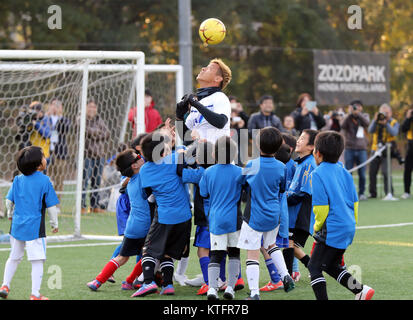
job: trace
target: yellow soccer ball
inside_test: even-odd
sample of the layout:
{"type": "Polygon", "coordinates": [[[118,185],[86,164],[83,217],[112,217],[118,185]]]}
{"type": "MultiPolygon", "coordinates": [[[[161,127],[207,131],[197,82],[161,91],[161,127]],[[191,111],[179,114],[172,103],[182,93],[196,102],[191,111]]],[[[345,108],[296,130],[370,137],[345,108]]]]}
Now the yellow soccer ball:
{"type": "Polygon", "coordinates": [[[218,44],[223,41],[226,35],[226,30],[225,26],[221,20],[214,18],[210,18],[205,20],[201,23],[201,24],[199,28],[199,35],[204,44],[209,45],[214,45],[218,44]]]}

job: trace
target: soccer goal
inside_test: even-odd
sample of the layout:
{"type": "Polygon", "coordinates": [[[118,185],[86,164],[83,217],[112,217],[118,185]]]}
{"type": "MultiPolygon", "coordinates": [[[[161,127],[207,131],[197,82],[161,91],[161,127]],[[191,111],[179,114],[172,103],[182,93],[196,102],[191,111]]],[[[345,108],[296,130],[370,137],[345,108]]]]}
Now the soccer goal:
{"type": "MultiPolygon", "coordinates": [[[[161,113],[163,120],[172,115],[175,104],[183,95],[182,67],[178,65],[146,65],[144,52],[114,51],[15,50],[0,50],[0,165],[1,171],[0,190],[3,202],[14,176],[18,173],[14,158],[20,149],[28,145],[37,145],[41,147],[49,161],[47,171],[60,198],[59,236],[49,238],[56,240],[79,239],[117,239],[117,233],[114,201],[121,177],[112,161],[122,144],[129,144],[132,137],[145,131],[145,89],[150,89],[157,110],[161,113]],[[128,117],[131,109],[136,107],[134,130],[128,117]]],[[[0,231],[8,232],[9,222],[3,218],[0,222],[0,231]]]]}

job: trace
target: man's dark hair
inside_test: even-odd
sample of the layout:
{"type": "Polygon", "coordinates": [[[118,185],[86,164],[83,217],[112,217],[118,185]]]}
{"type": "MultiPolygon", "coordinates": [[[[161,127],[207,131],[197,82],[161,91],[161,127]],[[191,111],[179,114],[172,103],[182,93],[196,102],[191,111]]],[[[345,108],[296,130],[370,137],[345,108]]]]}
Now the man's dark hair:
{"type": "Polygon", "coordinates": [[[263,95],[259,100],[259,105],[260,105],[266,100],[273,100],[273,97],[270,95],[263,95]]]}
{"type": "Polygon", "coordinates": [[[151,91],[148,89],[145,90],[145,95],[148,96],[152,97],[151,91]]]}
{"type": "Polygon", "coordinates": [[[237,146],[235,142],[230,137],[226,136],[221,136],[216,142],[214,148],[214,154],[215,162],[219,164],[228,164],[232,163],[237,156],[238,154],[237,146]]]}
{"type": "Polygon", "coordinates": [[[325,131],[318,134],[315,140],[315,151],[318,151],[323,157],[323,162],[337,163],[344,149],[344,140],[343,136],[339,133],[335,131],[325,131]]]}
{"type": "Polygon", "coordinates": [[[286,144],[294,150],[295,150],[296,146],[296,142],[297,142],[296,138],[292,135],[287,133],[282,133],[282,137],[285,143],[286,144]]]}
{"type": "Polygon", "coordinates": [[[38,167],[41,165],[44,154],[41,148],[36,146],[29,146],[20,150],[17,155],[17,166],[20,171],[26,176],[30,175],[37,171],[38,167]]]}
{"type": "Polygon", "coordinates": [[[276,153],[275,156],[276,159],[284,163],[285,164],[290,160],[291,156],[290,146],[284,143],[285,144],[282,144],[276,153]]]}
{"type": "Polygon", "coordinates": [[[361,100],[354,100],[349,104],[352,105],[358,105],[363,106],[363,104],[361,100]]]}
{"type": "Polygon", "coordinates": [[[130,144],[130,148],[134,149],[135,151],[136,149],[136,147],[140,145],[144,137],[146,137],[147,133],[143,133],[139,134],[135,139],[134,138],[130,144]]]}
{"type": "Polygon", "coordinates": [[[228,97],[229,101],[231,102],[233,100],[238,101],[237,97],[232,95],[228,97]]]}
{"type": "Polygon", "coordinates": [[[133,171],[131,167],[132,164],[138,160],[138,158],[133,154],[137,152],[136,151],[132,149],[126,149],[117,155],[115,162],[117,169],[122,175],[122,176],[131,177],[133,176],[133,171]]]}
{"type": "Polygon", "coordinates": [[[160,133],[159,131],[154,131],[143,138],[141,145],[143,155],[146,161],[155,162],[161,159],[163,155],[165,148],[166,141],[165,136],[160,133]]]}
{"type": "Polygon", "coordinates": [[[314,142],[316,137],[319,132],[319,131],[311,129],[304,129],[302,132],[307,134],[309,136],[308,145],[314,145],[314,142]]]}
{"type": "Polygon", "coordinates": [[[283,141],[283,139],[281,133],[277,128],[271,127],[266,127],[262,129],[261,128],[259,135],[259,147],[261,152],[269,155],[274,154],[277,152],[281,145],[283,141]]]}

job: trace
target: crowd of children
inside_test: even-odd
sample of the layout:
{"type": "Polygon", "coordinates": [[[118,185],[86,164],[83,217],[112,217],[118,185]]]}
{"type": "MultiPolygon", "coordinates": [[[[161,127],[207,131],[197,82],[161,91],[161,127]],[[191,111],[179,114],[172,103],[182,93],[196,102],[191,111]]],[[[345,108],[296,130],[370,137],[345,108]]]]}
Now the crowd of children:
{"type": "MultiPolygon", "coordinates": [[[[330,131],[319,133],[313,130],[304,130],[297,139],[272,127],[261,129],[256,143],[260,156],[251,160],[242,168],[234,164],[237,154],[237,144],[228,136],[219,137],[215,144],[199,139],[190,147],[175,146],[174,128],[168,121],[162,128],[136,138],[131,147],[119,153],[116,158],[116,165],[122,176],[121,194],[117,203],[117,219],[122,242],[97,276],[86,286],[95,291],[113,276],[116,270],[135,255],[137,262],[131,273],[122,283],[122,290],[137,290],[131,297],[142,297],[156,292],[161,285],[160,295],[175,295],[174,282],[175,261],[186,258],[186,265],[180,266],[184,274],[189,256],[193,209],[194,223],[196,227],[194,245],[197,249],[203,284],[197,294],[206,295],[208,300],[219,299],[218,291],[223,291],[224,299],[234,299],[236,289],[242,289],[240,251],[246,249],[245,274],[250,292],[247,299],[259,301],[261,292],[283,288],[286,293],[293,290],[298,279],[293,268],[295,257],[308,269],[316,299],[328,299],[324,271],[353,293],[357,299],[372,299],[374,289],[359,283],[346,270],[342,262],[343,254],[353,240],[358,214],[358,199],[352,177],[338,160],[344,148],[343,137],[338,133],[330,131]],[[260,251],[264,256],[269,273],[270,282],[260,289],[260,251]],[[316,240],[311,255],[306,254],[303,249],[310,235],[316,240]],[[189,183],[194,186],[192,201],[188,188],[189,183]],[[294,151],[299,159],[292,160],[294,151]]],[[[32,299],[47,299],[39,293],[45,258],[45,209],[49,211],[53,233],[58,231],[56,206],[58,201],[50,180],[43,172],[47,164],[40,148],[28,147],[19,152],[17,163],[22,175],[16,177],[7,196],[7,210],[11,223],[11,252],[6,264],[0,297],[7,298],[13,276],[26,248],[32,265],[32,299]]]]}

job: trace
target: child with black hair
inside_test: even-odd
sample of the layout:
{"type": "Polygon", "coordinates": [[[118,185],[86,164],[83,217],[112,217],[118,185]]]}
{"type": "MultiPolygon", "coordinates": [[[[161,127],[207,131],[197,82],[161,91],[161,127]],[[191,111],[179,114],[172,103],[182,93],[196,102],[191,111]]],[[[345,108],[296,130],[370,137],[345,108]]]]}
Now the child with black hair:
{"type": "Polygon", "coordinates": [[[312,234],[312,230],[314,217],[311,206],[311,190],[309,180],[311,172],[315,169],[316,165],[314,158],[312,154],[314,147],[314,141],[318,131],[310,129],[304,129],[297,141],[295,152],[300,156],[296,160],[297,164],[295,173],[287,193],[287,198],[289,213],[289,225],[290,239],[289,248],[284,248],[283,253],[288,270],[290,275],[292,272],[293,261],[295,256],[307,267],[310,258],[303,250],[308,237],[312,234]]]}
{"type": "MultiPolygon", "coordinates": [[[[127,149],[119,154],[116,158],[116,166],[122,175],[130,179],[126,188],[130,202],[131,210],[126,225],[123,240],[119,254],[108,262],[97,277],[86,285],[91,289],[95,291],[112,276],[117,269],[128,261],[130,256],[138,255],[140,254],[153,217],[149,204],[147,200],[147,195],[142,195],[141,180],[139,173],[145,161],[132,149],[127,149]]],[[[126,282],[131,284],[136,276],[126,282]]],[[[140,263],[136,268],[141,268],[140,263]]]]}
{"type": "Polygon", "coordinates": [[[314,237],[317,241],[308,266],[311,278],[311,285],[317,300],[327,300],[326,280],[323,276],[323,270],[355,295],[355,300],[370,300],[374,294],[374,289],[360,283],[344,268],[340,265],[342,257],[345,251],[352,242],[354,237],[358,215],[358,198],[352,175],[337,161],[344,150],[344,139],[341,134],[333,131],[325,131],[316,136],[313,155],[318,166],[312,173],[310,179],[312,198],[312,208],[315,215],[314,232],[314,237]]]}
{"type": "Polygon", "coordinates": [[[46,159],[41,148],[36,146],[32,146],[21,149],[17,156],[17,166],[22,174],[15,177],[12,185],[6,197],[6,203],[7,215],[11,223],[10,235],[11,251],[5,266],[3,283],[0,289],[0,297],[7,298],[10,290],[10,283],[24,255],[24,249],[26,248],[28,259],[32,265],[32,289],[30,300],[49,300],[39,293],[42,280],[44,263],[46,259],[46,240],[45,217],[47,208],[53,233],[58,232],[58,210],[56,206],[59,201],[49,177],[42,173],[46,170],[47,163],[46,159]]]}
{"type": "Polygon", "coordinates": [[[260,157],[248,162],[239,181],[247,189],[247,202],[243,216],[243,222],[237,247],[243,249],[247,250],[246,272],[249,286],[251,293],[247,300],[259,300],[259,260],[261,241],[263,241],[263,246],[273,261],[277,269],[280,273],[285,292],[288,292],[294,289],[294,282],[288,272],[281,252],[275,243],[282,209],[281,207],[282,195],[285,191],[285,165],[280,161],[274,158],[275,154],[279,149],[283,141],[280,131],[272,127],[267,127],[260,130],[259,137],[259,143],[260,157]]]}
{"type": "Polygon", "coordinates": [[[160,266],[163,276],[163,287],[160,294],[171,295],[175,293],[173,282],[174,265],[173,259],[180,260],[187,246],[187,241],[190,236],[192,215],[188,196],[181,178],[177,174],[179,153],[172,153],[172,139],[158,130],[144,137],[141,144],[143,156],[147,162],[141,169],[140,173],[142,184],[142,190],[148,194],[153,193],[157,204],[157,213],[148,233],[142,253],[142,265],[144,277],[144,285],[131,296],[140,297],[157,292],[157,286],[154,280],[154,271],[156,263],[156,259],[160,260],[160,266]]]}
{"type": "Polygon", "coordinates": [[[218,283],[221,262],[227,252],[229,257],[228,268],[228,284],[224,294],[224,298],[229,299],[234,299],[234,288],[239,276],[240,264],[240,250],[237,246],[242,219],[240,207],[241,197],[241,186],[238,180],[242,173],[242,169],[232,163],[237,156],[237,145],[229,136],[224,136],[217,139],[214,147],[213,156],[217,164],[206,169],[199,183],[200,195],[204,198],[209,198],[209,209],[207,216],[210,235],[210,262],[208,266],[208,275],[209,287],[207,293],[208,300],[218,300],[218,283]]]}

